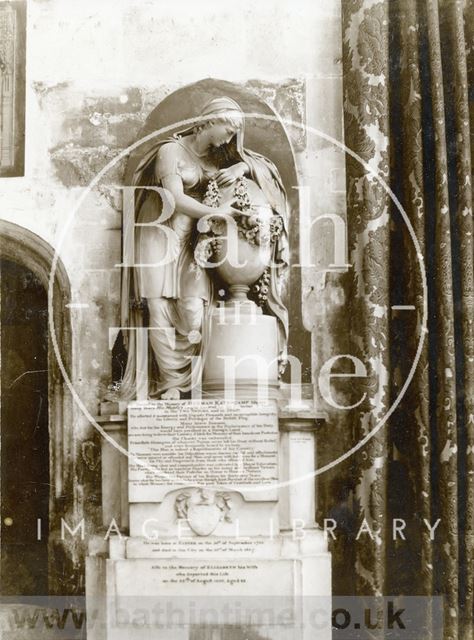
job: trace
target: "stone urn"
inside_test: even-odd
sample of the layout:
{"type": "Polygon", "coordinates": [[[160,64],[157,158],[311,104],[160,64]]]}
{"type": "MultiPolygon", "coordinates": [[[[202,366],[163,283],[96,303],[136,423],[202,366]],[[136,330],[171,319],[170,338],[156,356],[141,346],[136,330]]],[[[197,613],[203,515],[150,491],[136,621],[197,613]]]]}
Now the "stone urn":
{"type": "Polygon", "coordinates": [[[265,301],[265,294],[258,293],[258,305],[247,297],[252,284],[262,292],[269,287],[274,242],[283,228],[280,217],[275,214],[260,187],[251,180],[244,179],[221,191],[209,184],[207,204],[229,204],[243,213],[234,215],[232,220],[217,217],[210,220],[202,241],[211,267],[228,287],[230,297],[223,306],[218,306],[212,311],[211,326],[212,337],[207,347],[203,373],[203,391],[208,398],[259,400],[278,397],[278,338],[276,317],[263,314],[261,303],[265,301]]]}
{"type": "Polygon", "coordinates": [[[248,301],[247,295],[251,286],[259,280],[270,265],[272,258],[272,237],[276,216],[260,187],[253,180],[243,179],[236,184],[219,190],[219,204],[228,204],[242,211],[242,215],[237,215],[231,220],[218,219],[210,223],[210,230],[215,238],[211,260],[216,272],[229,289],[229,303],[248,301]]]}

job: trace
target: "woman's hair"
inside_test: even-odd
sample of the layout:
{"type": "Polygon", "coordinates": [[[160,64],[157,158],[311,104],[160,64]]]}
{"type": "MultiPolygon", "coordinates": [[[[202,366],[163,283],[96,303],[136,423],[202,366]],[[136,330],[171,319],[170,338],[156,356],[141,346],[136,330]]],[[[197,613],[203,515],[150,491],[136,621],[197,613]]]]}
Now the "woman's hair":
{"type": "Polygon", "coordinates": [[[244,123],[244,116],[236,112],[233,111],[226,114],[217,114],[214,116],[211,115],[210,119],[207,119],[203,122],[195,126],[195,131],[200,129],[207,128],[215,124],[227,124],[233,127],[237,131],[241,131],[243,127],[244,123]]]}

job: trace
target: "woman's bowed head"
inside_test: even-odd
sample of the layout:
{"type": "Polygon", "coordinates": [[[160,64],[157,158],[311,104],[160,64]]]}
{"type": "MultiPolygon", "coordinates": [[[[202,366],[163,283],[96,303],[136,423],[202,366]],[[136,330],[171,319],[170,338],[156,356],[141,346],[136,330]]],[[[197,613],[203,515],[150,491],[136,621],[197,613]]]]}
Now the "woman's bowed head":
{"type": "Polygon", "coordinates": [[[197,123],[154,145],[141,159],[133,176],[133,185],[137,187],[135,203],[136,233],[129,241],[134,244],[135,265],[133,269],[124,269],[122,287],[122,327],[131,329],[123,332],[128,354],[126,370],[121,384],[120,397],[126,401],[137,396],[137,378],[147,378],[149,397],[176,398],[190,391],[201,371],[191,368],[191,362],[202,364],[210,338],[210,314],[214,306],[214,284],[211,271],[196,264],[194,252],[199,239],[198,220],[217,214],[241,218],[247,215],[246,207],[236,207],[235,197],[245,177],[268,204],[273,213],[281,219],[281,231],[272,246],[272,267],[266,275],[268,286],[264,312],[275,316],[278,322],[280,355],[284,359],[287,337],[287,311],[280,297],[279,284],[281,272],[287,265],[287,202],[284,188],[277,169],[269,159],[244,147],[245,116],[238,103],[226,96],[208,101],[201,110],[197,123]],[[145,187],[160,186],[174,198],[173,212],[156,224],[162,212],[162,201],[156,191],[145,187]],[[144,349],[137,353],[137,329],[148,327],[148,355],[144,349]],[[211,202],[208,195],[215,189],[216,200],[211,202]]]}

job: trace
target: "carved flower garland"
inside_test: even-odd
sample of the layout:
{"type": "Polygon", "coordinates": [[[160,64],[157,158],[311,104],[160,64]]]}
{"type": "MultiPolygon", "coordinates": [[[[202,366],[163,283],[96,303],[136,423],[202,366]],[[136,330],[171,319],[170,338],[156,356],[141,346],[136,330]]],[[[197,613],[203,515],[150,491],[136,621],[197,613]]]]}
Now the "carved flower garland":
{"type": "MultiPolygon", "coordinates": [[[[282,218],[278,215],[273,215],[270,219],[265,221],[259,217],[257,212],[252,214],[253,207],[249,197],[246,177],[242,177],[235,181],[232,207],[243,212],[242,215],[235,214],[233,218],[236,223],[239,237],[252,245],[257,246],[275,243],[281,235],[283,230],[282,218]]],[[[215,218],[202,219],[199,224],[201,235],[195,247],[193,270],[199,271],[199,267],[204,268],[214,259],[217,251],[222,247],[222,237],[226,235],[227,223],[225,219],[219,216],[215,218]]],[[[204,204],[213,208],[219,207],[221,199],[220,190],[215,180],[210,180],[203,200],[204,204]]],[[[254,290],[259,303],[265,302],[270,280],[269,269],[264,274],[254,286],[254,290]]]]}

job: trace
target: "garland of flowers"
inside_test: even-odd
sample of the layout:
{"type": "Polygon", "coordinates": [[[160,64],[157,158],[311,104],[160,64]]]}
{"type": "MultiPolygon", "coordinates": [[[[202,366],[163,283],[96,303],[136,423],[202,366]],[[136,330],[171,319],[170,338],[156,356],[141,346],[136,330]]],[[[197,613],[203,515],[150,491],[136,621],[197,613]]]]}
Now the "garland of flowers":
{"type": "Polygon", "coordinates": [[[270,283],[271,277],[269,268],[267,268],[257,282],[253,285],[252,290],[252,296],[260,307],[264,306],[267,301],[268,297],[268,293],[270,288],[270,283]]]}
{"type": "Polygon", "coordinates": [[[215,179],[211,179],[208,184],[206,192],[202,203],[208,206],[214,208],[218,207],[220,203],[221,197],[219,188],[215,179]]]}
{"type": "MultiPolygon", "coordinates": [[[[280,215],[273,215],[266,226],[262,225],[257,213],[251,214],[253,208],[249,196],[245,176],[236,180],[234,188],[232,208],[242,211],[242,215],[235,214],[233,217],[236,223],[239,236],[251,245],[257,246],[276,242],[283,232],[283,224],[280,215]]],[[[197,243],[194,254],[194,262],[191,266],[192,270],[199,272],[199,267],[204,268],[212,259],[215,253],[220,249],[222,241],[219,237],[226,234],[227,225],[225,220],[219,217],[211,218],[201,221],[201,239],[197,243]]],[[[268,268],[253,286],[253,290],[257,303],[262,306],[266,302],[270,284],[270,272],[268,268]]],[[[221,203],[221,194],[216,181],[212,179],[208,184],[202,203],[216,209],[221,203]]]]}

